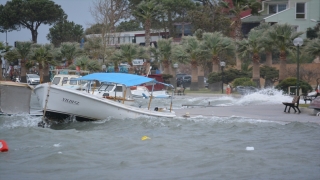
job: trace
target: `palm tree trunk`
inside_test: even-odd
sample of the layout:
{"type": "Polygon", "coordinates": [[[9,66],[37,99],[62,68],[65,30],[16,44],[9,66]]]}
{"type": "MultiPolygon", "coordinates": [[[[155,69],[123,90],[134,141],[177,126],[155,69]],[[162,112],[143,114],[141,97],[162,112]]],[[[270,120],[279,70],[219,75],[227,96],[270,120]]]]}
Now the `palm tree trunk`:
{"type": "MultiPolygon", "coordinates": [[[[272,52],[268,51],[266,53],[266,66],[272,67],[272,52]]],[[[265,79],[264,89],[265,88],[272,87],[273,85],[273,83],[271,79],[265,79]]]]}
{"type": "Polygon", "coordinates": [[[261,87],[260,84],[260,62],[259,64],[260,58],[258,54],[254,54],[253,57],[253,82],[257,83],[256,84],[256,87],[260,88],[261,87]]]}
{"type": "Polygon", "coordinates": [[[238,53],[236,53],[236,69],[241,70],[242,68],[241,69],[242,63],[241,65],[242,62],[240,58],[239,57],[238,53]]]}
{"type": "Polygon", "coordinates": [[[150,70],[150,67],[151,65],[149,60],[147,60],[146,65],[145,74],[148,74],[150,70]]]}
{"type": "Polygon", "coordinates": [[[72,59],[71,59],[67,61],[68,63],[68,68],[71,64],[72,66],[73,60],[72,59]]]}
{"type": "Polygon", "coordinates": [[[130,74],[134,74],[134,69],[132,65],[131,64],[128,70],[129,75],[130,74]]]}
{"type": "MultiPolygon", "coordinates": [[[[150,19],[146,19],[145,24],[145,46],[148,48],[150,45],[150,35],[151,21],[150,19]]],[[[149,71],[150,67],[150,62],[151,61],[147,60],[146,65],[146,75],[149,71]]]]}
{"type": "Polygon", "coordinates": [[[21,75],[20,80],[20,82],[25,83],[27,83],[26,76],[26,71],[27,73],[26,66],[26,60],[24,59],[22,59],[20,63],[21,63],[21,70],[20,77],[21,75]]]}
{"type": "Polygon", "coordinates": [[[172,79],[173,79],[171,84],[174,86],[174,89],[178,88],[177,87],[176,73],[177,69],[175,68],[173,68],[173,70],[172,77],[173,75],[172,79]]]}
{"type": "Polygon", "coordinates": [[[164,61],[163,64],[163,69],[164,67],[163,74],[168,74],[169,72],[169,68],[168,70],[169,66],[169,63],[166,61],[164,61]]]}
{"type": "Polygon", "coordinates": [[[269,50],[267,53],[266,51],[266,66],[267,66],[271,67],[272,65],[272,54],[269,50]]]}
{"type": "MultiPolygon", "coordinates": [[[[242,25],[241,18],[240,14],[238,14],[234,23],[234,38],[237,42],[237,40],[241,40],[242,38],[242,34],[241,29],[242,25]]],[[[240,58],[239,57],[239,56],[236,52],[236,68],[239,70],[241,70],[241,63],[242,63],[240,58]]]]}
{"type": "Polygon", "coordinates": [[[150,35],[151,21],[150,19],[146,19],[145,24],[145,46],[148,47],[150,46],[150,35]]]}
{"type": "Polygon", "coordinates": [[[217,56],[213,56],[212,61],[212,72],[217,72],[215,73],[219,72],[218,57],[217,56]]]}
{"type": "Polygon", "coordinates": [[[0,58],[0,81],[3,80],[3,76],[2,65],[2,60],[0,58]]]}
{"type": "Polygon", "coordinates": [[[39,63],[39,71],[40,79],[40,83],[43,83],[43,79],[44,75],[43,71],[43,67],[42,63],[39,63]]]}
{"type": "Polygon", "coordinates": [[[204,82],[204,70],[202,66],[198,66],[197,68],[198,72],[198,87],[200,88],[204,88],[205,87],[204,82]]]}
{"type": "Polygon", "coordinates": [[[287,75],[286,68],[286,53],[285,51],[281,51],[280,54],[280,61],[279,76],[279,82],[280,82],[286,78],[286,73],[287,75]]]}
{"type": "Polygon", "coordinates": [[[173,75],[172,76],[172,78],[170,78],[170,84],[174,85],[175,83],[175,70],[171,64],[169,66],[169,74],[173,75]]]}
{"type": "Polygon", "coordinates": [[[198,73],[197,62],[191,62],[191,79],[190,90],[193,91],[197,91],[199,90],[198,83],[198,73]]]}
{"type": "Polygon", "coordinates": [[[44,83],[49,82],[50,82],[49,70],[49,66],[48,63],[46,63],[44,64],[43,75],[44,73],[43,81],[44,83]]]}

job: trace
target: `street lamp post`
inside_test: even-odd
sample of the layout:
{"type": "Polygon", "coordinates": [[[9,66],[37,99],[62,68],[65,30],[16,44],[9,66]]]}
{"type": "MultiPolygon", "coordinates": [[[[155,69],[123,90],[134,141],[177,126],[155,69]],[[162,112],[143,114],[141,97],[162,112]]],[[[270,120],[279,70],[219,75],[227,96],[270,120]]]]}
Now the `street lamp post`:
{"type": "Polygon", "coordinates": [[[222,80],[221,84],[222,82],[221,87],[222,93],[223,95],[223,74],[224,76],[223,71],[226,64],[224,61],[220,61],[220,66],[222,71],[222,75],[221,82],[222,80]]]}
{"type": "Polygon", "coordinates": [[[296,95],[299,96],[299,49],[301,45],[302,47],[303,43],[303,39],[298,37],[299,38],[295,38],[293,41],[293,43],[296,47],[297,45],[297,76],[296,87],[296,91],[297,91],[296,95]]]}

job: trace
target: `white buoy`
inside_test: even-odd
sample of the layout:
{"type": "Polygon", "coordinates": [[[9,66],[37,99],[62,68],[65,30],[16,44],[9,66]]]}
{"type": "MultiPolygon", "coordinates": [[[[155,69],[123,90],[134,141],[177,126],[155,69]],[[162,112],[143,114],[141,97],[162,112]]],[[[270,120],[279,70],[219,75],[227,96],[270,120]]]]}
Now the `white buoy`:
{"type": "Polygon", "coordinates": [[[253,151],[254,149],[254,147],[246,147],[246,150],[249,151],[253,151]]]}

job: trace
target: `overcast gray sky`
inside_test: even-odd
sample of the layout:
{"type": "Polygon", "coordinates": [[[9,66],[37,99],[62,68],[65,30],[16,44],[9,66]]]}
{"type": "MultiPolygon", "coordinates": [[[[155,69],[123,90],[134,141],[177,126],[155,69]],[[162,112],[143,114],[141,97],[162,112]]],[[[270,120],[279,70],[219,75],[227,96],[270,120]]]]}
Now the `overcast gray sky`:
{"type": "MultiPolygon", "coordinates": [[[[84,30],[94,23],[94,20],[90,12],[90,7],[92,7],[92,0],[52,0],[57,4],[59,4],[64,11],[68,16],[68,21],[72,21],[76,24],[79,24],[83,26],[84,30]]],[[[32,41],[31,31],[28,29],[24,28],[19,31],[12,31],[7,33],[0,33],[0,41],[3,42],[8,41],[9,45],[13,46],[14,45],[14,41],[32,41]]],[[[38,44],[42,44],[49,43],[49,42],[46,37],[49,32],[49,28],[53,26],[49,26],[41,24],[38,29],[38,39],[37,37],[38,44]]],[[[5,3],[9,0],[0,0],[0,4],[7,4],[5,3]]]]}

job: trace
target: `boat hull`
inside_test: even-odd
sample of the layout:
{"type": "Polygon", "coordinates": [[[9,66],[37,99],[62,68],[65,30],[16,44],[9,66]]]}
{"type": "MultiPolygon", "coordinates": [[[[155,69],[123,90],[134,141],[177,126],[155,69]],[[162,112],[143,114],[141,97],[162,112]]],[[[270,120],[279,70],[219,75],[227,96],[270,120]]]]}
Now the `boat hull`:
{"type": "Polygon", "coordinates": [[[162,117],[166,117],[171,118],[175,117],[175,112],[162,112],[144,109],[127,105],[120,102],[111,100],[93,95],[85,92],[69,89],[54,85],[50,85],[47,83],[45,84],[41,84],[35,87],[34,91],[37,97],[41,107],[43,111],[58,114],[75,116],[80,119],[97,120],[105,119],[109,117],[113,117],[118,119],[133,118],[137,118],[143,116],[162,117]]]}

